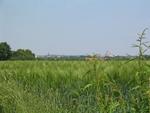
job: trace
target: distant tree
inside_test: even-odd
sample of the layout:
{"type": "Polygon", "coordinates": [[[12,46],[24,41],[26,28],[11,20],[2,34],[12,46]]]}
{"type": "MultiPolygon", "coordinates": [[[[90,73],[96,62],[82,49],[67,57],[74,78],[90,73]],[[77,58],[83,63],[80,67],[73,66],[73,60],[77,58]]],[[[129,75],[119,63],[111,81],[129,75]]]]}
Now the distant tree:
{"type": "Polygon", "coordinates": [[[10,59],[11,55],[11,49],[9,45],[8,46],[7,42],[1,42],[0,45],[0,60],[6,60],[10,59]]]}
{"type": "Polygon", "coordinates": [[[13,51],[12,54],[12,58],[10,59],[15,60],[31,60],[35,59],[35,55],[34,52],[33,54],[31,50],[27,49],[18,49],[17,51],[13,51]]]}

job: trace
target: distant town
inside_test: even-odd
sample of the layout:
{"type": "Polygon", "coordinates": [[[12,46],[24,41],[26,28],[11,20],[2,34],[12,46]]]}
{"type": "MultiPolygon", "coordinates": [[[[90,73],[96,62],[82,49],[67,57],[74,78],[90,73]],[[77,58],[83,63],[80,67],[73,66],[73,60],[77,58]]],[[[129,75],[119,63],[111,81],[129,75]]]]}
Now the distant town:
{"type": "MultiPolygon", "coordinates": [[[[89,55],[91,54],[87,55],[56,55],[52,54],[44,55],[38,55],[37,54],[36,59],[43,60],[90,60],[94,59],[103,60],[126,60],[131,59],[136,57],[138,56],[125,55],[127,56],[115,55],[111,54],[111,52],[106,52],[106,54],[104,55],[99,54],[95,54],[89,55]]],[[[150,56],[146,55],[145,54],[146,58],[150,59],[150,56]]]]}

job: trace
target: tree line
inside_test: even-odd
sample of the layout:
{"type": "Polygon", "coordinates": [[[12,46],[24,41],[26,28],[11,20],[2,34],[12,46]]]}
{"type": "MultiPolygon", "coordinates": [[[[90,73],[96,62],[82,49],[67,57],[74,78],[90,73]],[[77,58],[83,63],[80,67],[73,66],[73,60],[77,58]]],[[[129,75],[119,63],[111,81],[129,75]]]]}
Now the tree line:
{"type": "Polygon", "coordinates": [[[34,60],[35,59],[35,55],[31,50],[27,49],[19,49],[15,51],[11,50],[11,49],[10,45],[6,42],[1,42],[0,45],[0,60],[34,60]]]}

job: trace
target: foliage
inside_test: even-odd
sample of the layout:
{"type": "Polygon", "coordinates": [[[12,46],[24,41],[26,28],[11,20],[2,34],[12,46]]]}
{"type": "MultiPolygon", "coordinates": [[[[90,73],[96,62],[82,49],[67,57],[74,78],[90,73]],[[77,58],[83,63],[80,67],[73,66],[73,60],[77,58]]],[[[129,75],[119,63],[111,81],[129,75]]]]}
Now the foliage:
{"type": "MultiPolygon", "coordinates": [[[[150,69],[147,67],[144,74],[143,72],[143,77],[139,77],[138,74],[139,67],[136,61],[129,62],[128,64],[124,65],[125,61],[92,61],[27,61],[9,61],[0,63],[0,107],[1,113],[150,113],[149,102],[150,96],[149,81],[150,69]]],[[[150,63],[148,60],[147,62],[149,65],[150,63]]]]}
{"type": "Polygon", "coordinates": [[[19,49],[16,51],[12,52],[12,58],[10,59],[17,60],[31,60],[35,59],[35,56],[33,52],[32,54],[32,51],[28,49],[19,49]]]}
{"type": "Polygon", "coordinates": [[[11,49],[9,45],[5,42],[1,42],[0,45],[0,60],[8,60],[11,56],[11,49]]]}
{"type": "Polygon", "coordinates": [[[144,65],[145,62],[142,61],[146,59],[145,58],[144,54],[150,49],[150,45],[148,45],[149,42],[144,40],[145,38],[145,33],[147,29],[147,28],[143,30],[141,34],[138,34],[139,36],[137,40],[138,43],[133,45],[133,47],[139,48],[138,49],[139,53],[138,54],[138,64],[140,69],[142,69],[144,65]]]}

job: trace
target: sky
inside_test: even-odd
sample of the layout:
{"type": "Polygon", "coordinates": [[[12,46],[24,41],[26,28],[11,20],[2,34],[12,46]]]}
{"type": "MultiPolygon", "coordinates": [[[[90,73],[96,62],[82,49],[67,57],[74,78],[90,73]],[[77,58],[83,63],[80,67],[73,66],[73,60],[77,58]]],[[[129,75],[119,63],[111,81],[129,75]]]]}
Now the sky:
{"type": "Polygon", "coordinates": [[[82,55],[91,54],[95,53],[104,54],[108,51],[115,55],[127,55],[125,54],[135,55],[137,52],[137,50],[131,46],[135,42],[137,37],[137,33],[139,33],[145,28],[149,28],[146,34],[147,40],[150,40],[150,0],[0,0],[0,42],[6,41],[11,46],[12,50],[16,50],[20,48],[30,49],[37,55],[55,54],[64,55],[82,55]]]}

